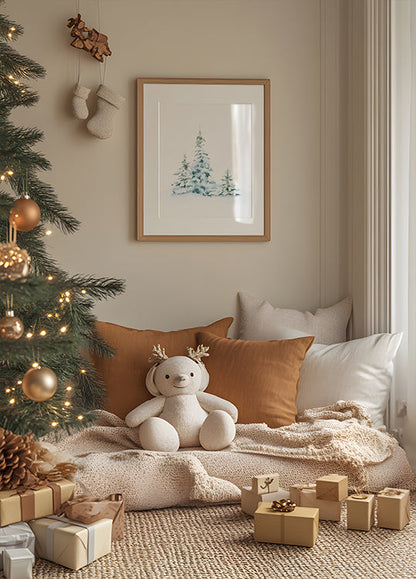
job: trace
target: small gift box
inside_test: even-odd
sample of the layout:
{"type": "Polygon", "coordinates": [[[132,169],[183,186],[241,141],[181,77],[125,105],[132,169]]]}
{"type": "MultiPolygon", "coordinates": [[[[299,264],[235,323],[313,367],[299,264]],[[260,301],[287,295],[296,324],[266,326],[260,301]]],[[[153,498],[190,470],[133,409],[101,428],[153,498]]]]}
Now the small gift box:
{"type": "Polygon", "coordinates": [[[403,489],[396,489],[387,487],[378,493],[377,502],[377,512],[378,526],[380,527],[398,530],[402,530],[410,521],[410,491],[403,489]]]}
{"type": "Polygon", "coordinates": [[[318,499],[316,497],[316,484],[309,484],[307,485],[292,485],[290,488],[290,499],[299,506],[305,507],[318,508],[319,510],[319,520],[340,521],[341,519],[341,502],[318,499]]]}
{"type": "Polygon", "coordinates": [[[374,523],[375,496],[371,494],[354,494],[347,498],[347,529],[356,530],[369,531],[374,523]]]}
{"type": "Polygon", "coordinates": [[[3,559],[4,577],[7,579],[32,579],[32,569],[35,562],[35,558],[32,552],[26,548],[15,549],[7,550],[3,552],[3,559]]]}
{"type": "MultiPolygon", "coordinates": [[[[286,512],[278,511],[273,508],[273,503],[265,503],[261,502],[254,515],[254,540],[261,542],[266,542],[310,547],[314,546],[318,534],[319,524],[319,514],[317,508],[295,507],[292,511],[286,512]]],[[[282,504],[287,501],[281,501],[282,504]]]]}
{"type": "Polygon", "coordinates": [[[97,559],[111,552],[112,519],[102,519],[90,525],[72,521],[63,517],[49,517],[31,521],[30,525],[36,537],[36,548],[38,556],[74,570],[77,570],[91,563],[97,559]]]}
{"type": "Polygon", "coordinates": [[[103,518],[112,519],[113,523],[112,528],[112,540],[119,540],[123,538],[124,528],[124,501],[121,494],[112,494],[103,500],[85,495],[81,495],[73,499],[62,505],[61,511],[69,519],[87,524],[91,524],[103,518]]]}
{"type": "Polygon", "coordinates": [[[268,502],[279,501],[282,499],[289,499],[289,492],[285,490],[280,488],[275,492],[263,494],[258,494],[249,487],[243,487],[241,491],[241,507],[244,512],[249,515],[253,516],[258,506],[259,502],[268,502]]]}
{"type": "Polygon", "coordinates": [[[259,475],[252,478],[252,491],[258,495],[271,493],[279,491],[279,476],[276,472],[271,474],[263,475],[259,475]]]}
{"type": "Polygon", "coordinates": [[[29,489],[18,489],[7,491],[0,491],[0,527],[23,521],[28,521],[33,519],[47,516],[57,512],[62,503],[72,498],[75,486],[73,482],[63,479],[55,483],[49,482],[41,486],[37,486],[29,489]]]}
{"type": "Polygon", "coordinates": [[[29,549],[34,555],[35,551],[35,538],[31,529],[27,523],[21,522],[16,524],[12,524],[6,527],[0,528],[0,569],[3,569],[3,560],[2,555],[5,550],[20,549],[29,549]]]}
{"type": "Polygon", "coordinates": [[[321,500],[336,501],[340,502],[347,498],[348,494],[348,477],[343,475],[332,474],[321,477],[316,480],[316,498],[321,500]]]}

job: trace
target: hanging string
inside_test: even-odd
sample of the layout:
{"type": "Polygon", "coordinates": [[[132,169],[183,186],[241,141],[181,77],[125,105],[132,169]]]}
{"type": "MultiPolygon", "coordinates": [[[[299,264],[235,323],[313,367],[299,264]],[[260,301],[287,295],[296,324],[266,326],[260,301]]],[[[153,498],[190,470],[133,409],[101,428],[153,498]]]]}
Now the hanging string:
{"type": "MultiPolygon", "coordinates": [[[[105,84],[106,73],[107,63],[107,58],[105,55],[104,59],[104,63],[99,63],[99,68],[100,84],[105,84]]],[[[98,28],[98,32],[101,33],[101,0],[97,0],[97,16],[98,28]]]]}
{"type": "MultiPolygon", "coordinates": [[[[76,60],[76,83],[79,84],[80,82],[80,55],[79,51],[77,51],[76,60]]],[[[76,14],[80,14],[80,0],[75,0],[75,4],[76,14]]]]}

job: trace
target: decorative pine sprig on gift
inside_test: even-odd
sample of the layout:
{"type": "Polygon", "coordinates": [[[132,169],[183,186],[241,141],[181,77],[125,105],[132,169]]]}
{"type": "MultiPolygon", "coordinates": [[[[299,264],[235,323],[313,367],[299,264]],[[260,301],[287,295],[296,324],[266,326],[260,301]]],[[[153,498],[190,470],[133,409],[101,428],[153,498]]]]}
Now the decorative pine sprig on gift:
{"type": "Polygon", "coordinates": [[[15,107],[35,105],[39,96],[27,85],[31,80],[42,78],[45,74],[43,67],[15,50],[10,43],[23,34],[23,28],[5,15],[0,15],[0,319],[0,421],[0,426],[21,435],[31,431],[37,437],[62,427],[68,431],[90,423],[104,399],[104,384],[86,355],[88,351],[110,358],[114,352],[97,332],[93,310],[96,301],[116,296],[124,290],[124,282],[116,279],[77,274],[70,277],[48,252],[46,241],[52,224],[66,234],[76,232],[80,223],[58,199],[52,187],[39,179],[38,172],[51,169],[50,163],[37,148],[43,140],[43,132],[36,128],[16,127],[8,118],[15,107]],[[40,209],[40,220],[32,217],[28,227],[28,219],[19,208],[19,202],[40,209]],[[5,245],[9,240],[10,218],[17,231],[17,245],[5,245]],[[30,257],[30,270],[28,274],[24,249],[30,257]],[[33,376],[39,377],[44,369],[43,382],[34,381],[33,376]]]}

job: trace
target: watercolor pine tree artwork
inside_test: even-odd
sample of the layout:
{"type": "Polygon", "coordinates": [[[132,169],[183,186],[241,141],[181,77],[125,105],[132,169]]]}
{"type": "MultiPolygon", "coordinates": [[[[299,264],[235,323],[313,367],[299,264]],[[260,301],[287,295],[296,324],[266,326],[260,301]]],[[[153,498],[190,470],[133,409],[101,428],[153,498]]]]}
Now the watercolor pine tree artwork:
{"type": "Polygon", "coordinates": [[[175,174],[177,178],[172,185],[172,195],[177,195],[192,194],[207,197],[227,197],[239,195],[237,187],[228,168],[227,169],[219,184],[214,180],[210,157],[206,150],[206,140],[203,136],[201,130],[199,130],[196,138],[194,156],[190,164],[185,153],[179,169],[175,174]]]}
{"type": "Polygon", "coordinates": [[[221,196],[233,196],[238,195],[236,186],[234,182],[231,174],[228,167],[222,179],[218,195],[221,196]]]}
{"type": "Polygon", "coordinates": [[[191,167],[186,154],[185,154],[181,164],[180,168],[174,175],[178,177],[172,186],[173,188],[172,192],[176,195],[181,195],[186,194],[190,192],[191,174],[191,167]]]}

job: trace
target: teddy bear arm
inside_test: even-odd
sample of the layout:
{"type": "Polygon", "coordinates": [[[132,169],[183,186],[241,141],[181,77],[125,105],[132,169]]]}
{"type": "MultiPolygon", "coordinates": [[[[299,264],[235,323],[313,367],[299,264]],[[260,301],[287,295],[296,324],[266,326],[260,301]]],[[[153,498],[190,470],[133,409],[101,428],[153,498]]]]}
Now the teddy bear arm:
{"type": "Polygon", "coordinates": [[[162,396],[158,396],[147,401],[143,403],[134,409],[126,416],[125,421],[128,427],[136,427],[142,424],[146,420],[151,417],[158,416],[162,411],[164,407],[166,398],[162,396]]]}
{"type": "Polygon", "coordinates": [[[200,404],[203,409],[208,412],[211,412],[215,410],[222,410],[226,412],[230,415],[234,422],[237,422],[238,416],[238,411],[234,404],[217,396],[210,394],[206,392],[198,392],[197,397],[200,404]]]}

